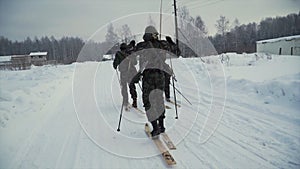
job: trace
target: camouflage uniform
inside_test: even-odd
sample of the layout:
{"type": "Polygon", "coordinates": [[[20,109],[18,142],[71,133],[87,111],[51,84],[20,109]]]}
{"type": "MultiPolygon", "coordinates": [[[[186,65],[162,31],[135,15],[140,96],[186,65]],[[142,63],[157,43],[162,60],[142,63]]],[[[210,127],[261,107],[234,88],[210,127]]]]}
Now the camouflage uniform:
{"type": "Polygon", "coordinates": [[[135,66],[137,63],[136,58],[132,57],[128,57],[128,53],[126,52],[126,48],[125,44],[121,44],[121,51],[119,51],[117,52],[113,63],[113,66],[116,70],[117,66],[121,74],[120,75],[121,93],[123,98],[123,105],[126,106],[129,104],[128,100],[128,96],[127,89],[128,91],[127,85],[129,85],[129,89],[131,96],[131,97],[133,100],[133,106],[136,107],[137,94],[135,85],[133,80],[132,79],[137,73],[135,66]]]}
{"type": "Polygon", "coordinates": [[[142,89],[143,95],[142,93],[143,103],[145,108],[148,121],[150,121],[153,127],[152,136],[155,136],[165,131],[164,125],[165,111],[165,107],[164,103],[163,94],[165,83],[164,66],[166,58],[166,49],[161,41],[157,37],[158,34],[155,28],[151,26],[148,26],[145,31],[143,38],[144,41],[137,44],[135,50],[136,54],[140,56],[139,62],[141,71],[143,76],[142,81],[142,89]]]}

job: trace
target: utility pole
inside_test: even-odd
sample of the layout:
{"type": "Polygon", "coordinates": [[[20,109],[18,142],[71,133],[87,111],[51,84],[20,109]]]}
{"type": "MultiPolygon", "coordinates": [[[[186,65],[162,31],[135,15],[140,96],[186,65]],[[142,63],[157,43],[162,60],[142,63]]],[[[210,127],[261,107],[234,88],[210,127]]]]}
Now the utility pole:
{"type": "MultiPolygon", "coordinates": [[[[177,49],[179,49],[178,42],[178,30],[177,17],[177,13],[176,0],[174,0],[174,5],[173,3],[174,7],[175,23],[175,29],[176,43],[176,56],[178,56],[178,51],[177,49]]],[[[173,73],[172,79],[173,87],[173,91],[174,97],[175,107],[176,115],[175,119],[178,119],[177,103],[176,97],[175,84],[174,76],[175,76],[174,71],[173,70],[173,73]]],[[[171,57],[170,58],[170,64],[172,71],[173,69],[171,57]]]]}
{"type": "MultiPolygon", "coordinates": [[[[173,3],[174,8],[174,12],[175,18],[174,17],[175,21],[175,31],[176,41],[177,49],[178,47],[178,28],[177,17],[177,13],[176,0],[174,0],[174,5],[173,3]]],[[[177,50],[176,53],[177,55],[177,50]]]]}
{"type": "Polygon", "coordinates": [[[160,9],[160,29],[159,34],[160,32],[159,38],[161,41],[162,27],[162,0],[161,0],[160,9]]]}

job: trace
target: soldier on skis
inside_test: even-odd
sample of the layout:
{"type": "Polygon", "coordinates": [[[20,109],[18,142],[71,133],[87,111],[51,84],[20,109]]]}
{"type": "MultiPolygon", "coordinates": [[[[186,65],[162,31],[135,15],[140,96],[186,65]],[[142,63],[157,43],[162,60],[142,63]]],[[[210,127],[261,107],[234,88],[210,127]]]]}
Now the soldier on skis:
{"type": "Polygon", "coordinates": [[[120,51],[117,52],[114,59],[113,64],[114,69],[119,69],[120,73],[120,78],[121,92],[123,99],[123,107],[124,105],[127,110],[129,105],[128,99],[128,95],[127,90],[128,90],[127,85],[129,86],[129,89],[131,97],[133,101],[132,106],[136,108],[137,106],[137,94],[134,80],[132,80],[132,77],[137,74],[137,70],[136,70],[135,66],[137,63],[137,61],[135,57],[128,57],[130,53],[128,50],[129,46],[125,43],[120,44],[120,51]]]}
{"type": "Polygon", "coordinates": [[[128,45],[127,52],[128,54],[132,54],[134,52],[135,46],[135,42],[136,44],[135,40],[134,40],[130,41],[130,43],[128,45]]]}
{"type": "Polygon", "coordinates": [[[145,28],[145,33],[143,36],[143,42],[137,43],[135,50],[140,57],[139,61],[140,67],[142,74],[142,96],[143,102],[148,120],[152,125],[153,129],[151,133],[152,137],[157,137],[161,133],[165,131],[164,121],[165,115],[165,106],[163,97],[163,93],[165,86],[165,75],[164,70],[170,74],[172,73],[165,69],[166,51],[168,50],[162,41],[158,40],[158,33],[154,26],[149,26],[145,28]]]}

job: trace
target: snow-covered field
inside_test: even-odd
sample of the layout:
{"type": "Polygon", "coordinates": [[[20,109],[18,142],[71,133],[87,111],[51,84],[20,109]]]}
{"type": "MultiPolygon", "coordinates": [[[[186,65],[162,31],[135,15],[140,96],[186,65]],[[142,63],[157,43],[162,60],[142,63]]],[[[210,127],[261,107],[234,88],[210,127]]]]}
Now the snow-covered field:
{"type": "MultiPolygon", "coordinates": [[[[285,56],[258,54],[239,54],[230,53],[222,55],[203,58],[207,64],[203,64],[199,58],[173,59],[173,65],[178,82],[176,86],[193,104],[189,105],[182,96],[176,95],[181,106],[178,110],[180,119],[175,120],[175,109],[167,110],[166,126],[168,134],[176,144],[178,150],[170,150],[178,164],[172,168],[300,168],[300,56],[285,56]],[[214,70],[221,70],[222,74],[213,74],[214,70]],[[222,59],[224,68],[218,63],[222,59]],[[218,104],[216,113],[214,103],[218,104]]],[[[143,124],[147,121],[145,115],[133,110],[124,113],[121,126],[121,132],[116,131],[118,123],[121,103],[120,90],[115,72],[112,67],[112,61],[105,62],[90,62],[67,65],[33,67],[29,70],[19,71],[0,71],[0,168],[141,168],[169,168],[165,164],[152,141],[145,136],[143,124]]],[[[141,93],[137,85],[139,107],[142,108],[141,93]]]]}

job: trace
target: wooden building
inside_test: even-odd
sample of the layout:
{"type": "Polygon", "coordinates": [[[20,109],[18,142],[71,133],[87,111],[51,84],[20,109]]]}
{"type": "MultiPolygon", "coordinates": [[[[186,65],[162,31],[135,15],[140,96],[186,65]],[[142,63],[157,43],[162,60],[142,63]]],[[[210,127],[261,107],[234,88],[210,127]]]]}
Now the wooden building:
{"type": "Polygon", "coordinates": [[[31,57],[27,55],[14,55],[12,56],[11,57],[11,69],[16,70],[23,70],[30,69],[31,63],[31,57]]]}
{"type": "Polygon", "coordinates": [[[57,63],[55,60],[47,61],[46,55],[47,57],[47,52],[32,52],[28,55],[19,55],[5,56],[1,56],[0,59],[0,68],[1,70],[5,69],[12,70],[23,70],[30,69],[31,65],[40,66],[49,64],[54,65],[58,64],[57,63]]]}
{"type": "Polygon", "coordinates": [[[36,66],[41,66],[47,64],[47,60],[46,55],[47,57],[47,52],[32,52],[28,55],[31,57],[31,63],[36,66]]]}
{"type": "Polygon", "coordinates": [[[10,69],[11,67],[11,56],[0,56],[0,70],[10,69]]]}

